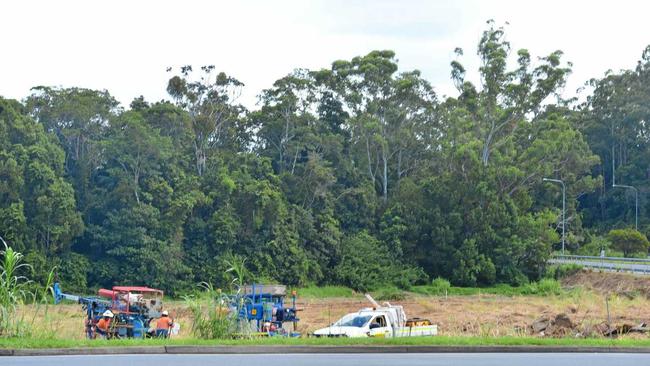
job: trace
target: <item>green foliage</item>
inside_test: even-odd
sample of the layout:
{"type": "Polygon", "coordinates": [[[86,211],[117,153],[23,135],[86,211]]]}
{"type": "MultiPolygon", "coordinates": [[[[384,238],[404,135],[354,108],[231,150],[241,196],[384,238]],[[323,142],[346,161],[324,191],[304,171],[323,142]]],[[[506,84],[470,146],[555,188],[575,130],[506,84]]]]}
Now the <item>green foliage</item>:
{"type": "Polygon", "coordinates": [[[2,257],[0,277],[0,335],[5,336],[23,336],[28,330],[28,326],[23,315],[18,314],[18,306],[24,304],[28,297],[28,291],[27,286],[31,283],[28,278],[19,274],[22,269],[29,266],[23,262],[23,256],[20,252],[16,252],[3,241],[4,249],[0,254],[2,257]]]}
{"type": "Polygon", "coordinates": [[[301,298],[331,298],[352,297],[356,295],[361,295],[353,290],[347,287],[341,286],[307,286],[309,287],[297,288],[297,295],[301,298]]]}
{"type": "Polygon", "coordinates": [[[612,252],[611,243],[607,237],[599,236],[592,236],[588,242],[580,247],[576,252],[576,253],[580,255],[593,256],[600,256],[602,250],[606,251],[605,252],[606,256],[617,256],[616,253],[612,252]]]}
{"type": "Polygon", "coordinates": [[[54,270],[49,272],[42,286],[32,286],[33,282],[24,274],[32,268],[29,264],[25,262],[23,254],[13,249],[0,237],[4,250],[0,251],[1,258],[0,263],[0,337],[23,337],[31,335],[36,318],[43,309],[45,318],[47,319],[47,305],[51,298],[49,290],[53,282],[54,270]],[[19,311],[18,307],[27,303],[35,304],[30,311],[19,311]]]}
{"type": "Polygon", "coordinates": [[[549,346],[572,347],[603,347],[603,351],[608,348],[617,347],[650,347],[650,340],[646,338],[619,337],[615,338],[582,338],[566,337],[560,338],[513,336],[452,336],[440,335],[433,337],[403,337],[393,338],[375,337],[353,338],[321,337],[320,338],[258,337],[250,339],[204,339],[188,337],[168,339],[137,339],[87,340],[52,338],[0,338],[0,347],[9,349],[76,348],[154,346],[211,346],[220,345],[234,347],[241,347],[242,354],[252,346],[272,345],[342,346],[366,345],[383,346],[482,346],[549,346]]]}
{"type": "Polygon", "coordinates": [[[527,295],[537,295],[544,296],[555,295],[559,295],[563,293],[561,285],[556,279],[544,278],[537,282],[533,282],[529,284],[524,286],[522,290],[522,294],[527,295]]]}
{"type": "MultiPolygon", "coordinates": [[[[613,161],[619,182],[636,186],[642,196],[649,190],[646,173],[649,162],[650,47],[636,67],[592,81],[593,93],[583,105],[575,106],[559,97],[571,68],[559,50],[538,58],[528,49],[512,50],[504,28],[490,21],[477,46],[480,68],[468,71],[461,62],[462,49],[450,67],[458,95],[440,98],[418,70],[401,70],[394,51],[380,50],[336,62],[324,70],[297,69],[260,93],[260,105],[250,112],[236,102],[244,84],[211,66],[179,68],[168,81],[167,90],[172,100],[151,103],[140,97],[124,108],[105,89],[35,87],[24,102],[0,99],[0,233],[33,264],[33,282],[47,283],[50,266],[56,266],[59,279],[75,291],[118,284],[143,284],[160,288],[172,295],[192,292],[194,283],[206,282],[232,289],[250,280],[277,281],[296,288],[312,285],[346,286],[359,292],[384,288],[388,298],[411,288],[438,294],[462,290],[450,285],[478,288],[497,285],[501,292],[555,293],[552,283],[530,283],[544,278],[549,256],[560,244],[560,230],[565,223],[567,248],[584,254],[617,253],[640,256],[648,246],[637,234],[610,235],[611,245],[601,237],[611,228],[632,222],[633,202],[629,190],[611,189],[613,161]],[[559,210],[562,192],[559,186],[541,183],[544,176],[560,179],[566,184],[566,224],[559,210]],[[475,85],[465,77],[475,70],[481,82],[475,85]],[[419,287],[432,278],[434,284],[419,287]]],[[[648,227],[646,201],[641,196],[640,227],[648,227]]]]}
{"type": "Polygon", "coordinates": [[[431,286],[429,287],[429,291],[433,294],[441,295],[443,294],[447,294],[451,288],[451,285],[449,281],[443,278],[437,277],[431,282],[431,286]]]}
{"type": "Polygon", "coordinates": [[[186,295],[185,300],[189,307],[192,315],[192,333],[197,337],[203,339],[217,339],[232,338],[237,329],[237,312],[230,311],[230,303],[228,297],[219,289],[215,289],[211,284],[203,283],[201,285],[205,293],[200,299],[186,295]]]}
{"type": "Polygon", "coordinates": [[[419,280],[420,272],[416,269],[401,265],[395,262],[395,258],[391,256],[385,247],[375,238],[364,231],[350,237],[344,238],[341,245],[341,259],[335,270],[337,282],[363,292],[391,284],[400,285],[409,285],[419,280]]]}
{"type": "Polygon", "coordinates": [[[636,230],[632,229],[616,229],[610,231],[607,235],[612,244],[612,248],[622,251],[624,256],[627,257],[633,254],[638,253],[647,254],[650,243],[644,235],[636,230]]]}
{"type": "Polygon", "coordinates": [[[398,287],[390,286],[381,288],[373,293],[375,300],[380,301],[401,301],[406,299],[406,292],[397,288],[398,287]]]}
{"type": "Polygon", "coordinates": [[[412,291],[416,293],[432,296],[461,296],[487,294],[506,296],[530,295],[541,296],[560,295],[564,293],[560,283],[556,280],[551,278],[544,278],[537,282],[533,282],[518,286],[513,286],[506,284],[500,284],[488,287],[463,287],[449,286],[449,283],[443,279],[437,279],[433,281],[431,285],[425,285],[413,286],[412,291]]]}
{"type": "Polygon", "coordinates": [[[561,279],[572,275],[582,270],[584,268],[580,265],[576,264],[559,264],[553,265],[548,267],[545,277],[550,279],[561,280],[561,279]]]}

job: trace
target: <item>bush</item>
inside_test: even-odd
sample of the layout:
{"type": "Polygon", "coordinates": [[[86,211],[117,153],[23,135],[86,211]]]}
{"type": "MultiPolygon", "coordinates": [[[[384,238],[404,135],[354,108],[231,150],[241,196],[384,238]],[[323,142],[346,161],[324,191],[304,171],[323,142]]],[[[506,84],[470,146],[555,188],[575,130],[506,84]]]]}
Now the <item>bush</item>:
{"type": "Polygon", "coordinates": [[[612,248],[622,251],[624,256],[624,258],[636,253],[642,253],[647,255],[648,248],[650,245],[645,235],[634,229],[616,229],[610,231],[608,234],[608,238],[612,244],[612,248]]]}
{"type": "Polygon", "coordinates": [[[522,287],[521,294],[528,295],[560,295],[563,291],[560,284],[557,280],[553,279],[546,278],[537,282],[533,282],[522,287]]]}
{"type": "Polygon", "coordinates": [[[599,256],[601,251],[605,249],[606,255],[611,256],[611,242],[607,238],[600,236],[594,236],[588,243],[580,247],[577,252],[578,255],[595,256],[599,256]]]}
{"type": "Polygon", "coordinates": [[[558,265],[549,266],[546,273],[545,277],[548,279],[560,280],[561,279],[572,275],[582,270],[584,268],[578,264],[560,264],[558,265]]]}
{"type": "Polygon", "coordinates": [[[310,286],[306,287],[297,289],[297,297],[321,298],[342,297],[352,297],[355,293],[352,289],[342,286],[310,286]]]}
{"type": "Polygon", "coordinates": [[[448,293],[451,288],[451,285],[449,281],[443,278],[437,277],[439,278],[434,279],[431,284],[430,290],[433,294],[440,295],[444,295],[448,293]]]}
{"type": "Polygon", "coordinates": [[[400,301],[406,299],[406,293],[394,286],[389,287],[381,288],[374,294],[374,298],[378,301],[400,301]]]}
{"type": "Polygon", "coordinates": [[[390,285],[397,286],[401,288],[407,288],[426,276],[421,269],[399,263],[375,237],[364,231],[357,234],[344,238],[341,244],[341,260],[335,268],[336,280],[339,283],[359,291],[368,291],[390,285]]]}

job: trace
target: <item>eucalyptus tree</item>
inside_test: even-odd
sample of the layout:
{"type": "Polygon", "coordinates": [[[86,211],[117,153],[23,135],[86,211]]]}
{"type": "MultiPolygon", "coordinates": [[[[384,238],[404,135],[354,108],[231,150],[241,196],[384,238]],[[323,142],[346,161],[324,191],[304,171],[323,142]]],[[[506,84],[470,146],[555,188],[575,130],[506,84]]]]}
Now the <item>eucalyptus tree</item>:
{"type": "Polygon", "coordinates": [[[351,144],[357,153],[353,158],[366,172],[373,185],[378,185],[380,194],[385,203],[388,199],[390,181],[399,181],[419,160],[424,151],[431,146],[431,142],[425,139],[434,128],[436,97],[430,84],[422,78],[418,71],[414,71],[397,74],[398,68],[394,51],[373,51],[367,55],[356,57],[349,61],[335,61],[330,70],[322,70],[314,73],[318,82],[328,86],[334,91],[339,100],[343,101],[350,116],[346,127],[350,130],[351,144]]]}
{"type": "Polygon", "coordinates": [[[220,148],[240,148],[248,143],[246,134],[241,125],[241,118],[246,109],[241,105],[236,103],[244,84],[238,80],[221,72],[214,75],[214,65],[200,67],[201,75],[196,79],[192,79],[193,68],[189,66],[181,67],[180,74],[169,79],[167,89],[168,93],[173,97],[177,104],[188,111],[190,116],[193,135],[193,146],[196,172],[201,177],[205,172],[209,156],[220,148]]]}

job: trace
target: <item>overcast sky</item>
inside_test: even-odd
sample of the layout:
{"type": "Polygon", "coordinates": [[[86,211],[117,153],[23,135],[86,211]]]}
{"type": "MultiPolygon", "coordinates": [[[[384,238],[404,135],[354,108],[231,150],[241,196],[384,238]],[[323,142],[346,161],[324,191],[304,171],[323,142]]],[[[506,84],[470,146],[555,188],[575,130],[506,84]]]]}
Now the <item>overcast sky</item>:
{"type": "Polygon", "coordinates": [[[391,49],[396,51],[401,70],[419,69],[441,95],[454,95],[449,76],[454,47],[465,49],[464,65],[475,70],[477,64],[475,50],[486,20],[493,19],[499,24],[508,21],[507,36],[514,49],[527,48],[533,56],[543,56],[557,49],[563,50],[567,61],[574,62],[574,70],[566,90],[570,95],[589,78],[602,76],[607,69],[633,68],[650,40],[650,1],[574,1],[570,0],[518,1],[435,1],[335,0],[313,1],[197,1],[185,0],[131,1],[5,0],[0,7],[0,96],[21,99],[28,95],[31,87],[39,85],[107,89],[125,105],[141,94],[150,102],[166,98],[165,86],[170,74],[165,72],[166,67],[190,64],[197,66],[211,64],[244,82],[246,86],[240,102],[254,109],[257,93],[296,68],[317,69],[327,67],[336,59],[349,59],[376,49],[391,49]]]}

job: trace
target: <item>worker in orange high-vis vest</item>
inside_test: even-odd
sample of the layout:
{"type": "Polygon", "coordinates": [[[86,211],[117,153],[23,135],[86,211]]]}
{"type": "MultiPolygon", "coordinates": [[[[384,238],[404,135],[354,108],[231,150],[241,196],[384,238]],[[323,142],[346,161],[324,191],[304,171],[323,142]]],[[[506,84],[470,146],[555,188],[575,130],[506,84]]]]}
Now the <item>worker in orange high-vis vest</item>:
{"type": "Polygon", "coordinates": [[[111,320],[114,316],[112,312],[110,310],[106,310],[103,314],[101,319],[97,322],[97,323],[95,327],[97,335],[98,333],[102,338],[106,338],[108,334],[109,329],[111,320]]]}
{"type": "Polygon", "coordinates": [[[173,326],[173,320],[169,316],[168,311],[162,311],[161,317],[157,320],[156,325],[156,336],[159,337],[165,338],[169,337],[170,330],[173,326]]]}

